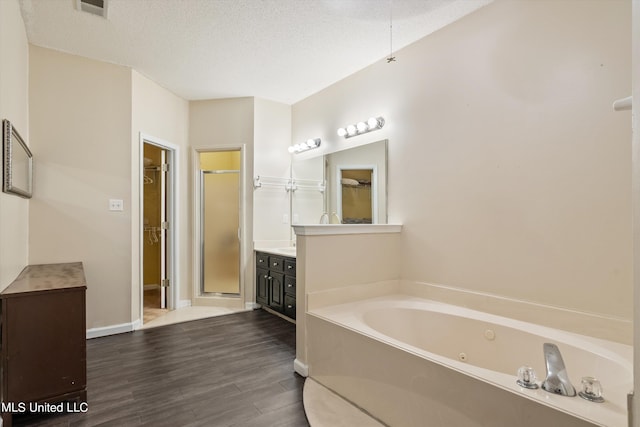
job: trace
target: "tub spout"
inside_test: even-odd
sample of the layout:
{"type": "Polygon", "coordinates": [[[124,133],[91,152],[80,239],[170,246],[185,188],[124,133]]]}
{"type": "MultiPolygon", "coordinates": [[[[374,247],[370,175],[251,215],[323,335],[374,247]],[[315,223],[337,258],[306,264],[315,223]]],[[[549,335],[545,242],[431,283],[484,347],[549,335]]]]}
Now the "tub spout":
{"type": "Polygon", "coordinates": [[[542,384],[542,388],[549,392],[566,396],[576,396],[576,391],[570,381],[560,352],[557,346],[551,343],[545,343],[543,347],[546,365],[546,378],[542,384]]]}

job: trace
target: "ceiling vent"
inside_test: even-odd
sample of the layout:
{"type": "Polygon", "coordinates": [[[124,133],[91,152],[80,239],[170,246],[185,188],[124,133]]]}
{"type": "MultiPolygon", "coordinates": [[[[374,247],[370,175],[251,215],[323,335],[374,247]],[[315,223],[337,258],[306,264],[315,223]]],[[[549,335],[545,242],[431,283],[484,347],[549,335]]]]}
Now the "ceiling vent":
{"type": "Polygon", "coordinates": [[[76,0],[76,5],[78,10],[90,13],[99,16],[106,18],[107,16],[107,0],[76,0]]]}

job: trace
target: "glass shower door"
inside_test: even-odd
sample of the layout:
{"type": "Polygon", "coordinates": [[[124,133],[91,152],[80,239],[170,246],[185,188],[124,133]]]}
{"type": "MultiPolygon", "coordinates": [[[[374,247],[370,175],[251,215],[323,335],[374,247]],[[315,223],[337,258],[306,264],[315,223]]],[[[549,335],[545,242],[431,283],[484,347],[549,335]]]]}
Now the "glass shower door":
{"type": "Polygon", "coordinates": [[[240,241],[239,237],[240,199],[240,175],[238,170],[201,170],[201,190],[202,246],[202,294],[227,294],[240,295],[240,241]]]}

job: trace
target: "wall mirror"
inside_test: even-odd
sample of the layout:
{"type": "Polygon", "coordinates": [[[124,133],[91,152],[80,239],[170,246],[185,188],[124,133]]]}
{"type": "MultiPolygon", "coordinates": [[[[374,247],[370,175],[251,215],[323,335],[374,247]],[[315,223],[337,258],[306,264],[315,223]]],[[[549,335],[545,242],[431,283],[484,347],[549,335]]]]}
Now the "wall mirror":
{"type": "Polygon", "coordinates": [[[5,119],[3,122],[3,192],[20,196],[26,198],[31,198],[32,194],[32,154],[26,144],[10,121],[5,119]]]}
{"type": "Polygon", "coordinates": [[[291,216],[293,224],[318,224],[324,211],[330,216],[334,211],[343,224],[387,223],[387,139],[339,151],[319,157],[300,160],[292,159],[292,178],[326,182],[325,192],[313,191],[294,191],[292,198],[292,209],[291,216]]]}

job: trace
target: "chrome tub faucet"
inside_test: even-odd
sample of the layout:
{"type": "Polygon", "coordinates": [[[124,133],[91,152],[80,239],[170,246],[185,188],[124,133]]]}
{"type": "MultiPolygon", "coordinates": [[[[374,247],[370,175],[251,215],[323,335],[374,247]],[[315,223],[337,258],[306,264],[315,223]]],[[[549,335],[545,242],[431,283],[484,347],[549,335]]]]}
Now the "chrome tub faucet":
{"type": "Polygon", "coordinates": [[[542,384],[542,388],[548,392],[565,396],[576,396],[576,392],[574,387],[571,383],[569,379],[563,359],[557,345],[550,343],[544,343],[543,348],[546,365],[546,378],[542,384]]]}

